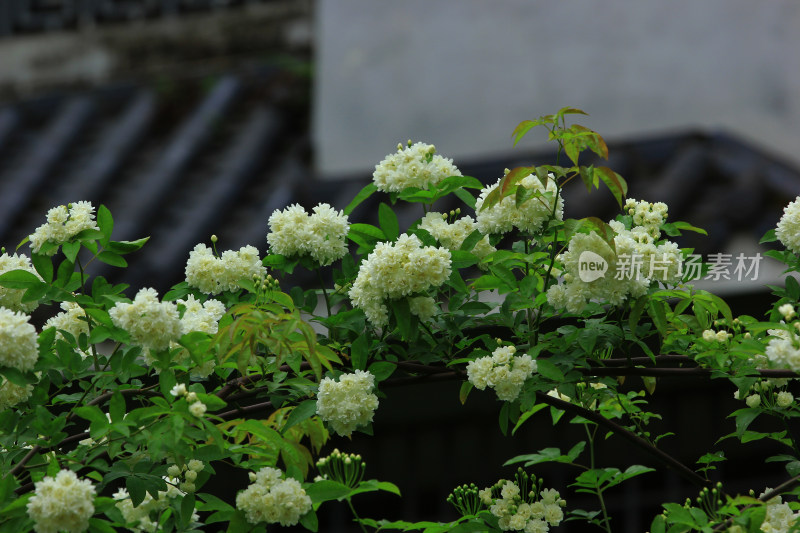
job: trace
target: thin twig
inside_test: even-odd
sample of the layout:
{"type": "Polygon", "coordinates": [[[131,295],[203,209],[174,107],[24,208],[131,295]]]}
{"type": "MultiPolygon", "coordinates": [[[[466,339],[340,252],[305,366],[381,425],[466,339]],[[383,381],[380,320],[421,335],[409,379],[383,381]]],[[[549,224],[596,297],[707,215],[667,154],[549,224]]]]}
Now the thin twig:
{"type": "Polygon", "coordinates": [[[642,438],[616,423],[589,409],[564,401],[541,392],[536,392],[537,400],[556,408],[580,416],[608,429],[625,439],[652,456],[664,465],[672,468],[688,481],[695,485],[702,487],[710,486],[710,482],[668,454],[652,445],[642,438]]]}

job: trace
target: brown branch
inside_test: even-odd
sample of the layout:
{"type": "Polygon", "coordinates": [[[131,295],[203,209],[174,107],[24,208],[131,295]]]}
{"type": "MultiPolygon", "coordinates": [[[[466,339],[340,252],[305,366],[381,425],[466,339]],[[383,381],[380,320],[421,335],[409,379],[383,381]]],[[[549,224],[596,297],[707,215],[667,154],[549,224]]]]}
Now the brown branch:
{"type": "Polygon", "coordinates": [[[592,360],[589,362],[598,364],[605,367],[616,366],[647,365],[651,365],[664,363],[677,364],[689,362],[695,363],[695,360],[685,355],[665,354],[665,355],[655,355],[655,361],[651,358],[646,356],[626,358],[615,358],[592,360]]]}
{"type": "Polygon", "coordinates": [[[547,404],[558,409],[570,412],[604,427],[625,439],[652,456],[664,465],[674,469],[685,479],[695,485],[702,487],[710,486],[710,482],[674,458],[627,429],[595,412],[580,406],[564,401],[541,392],[536,392],[537,400],[547,404]]]}
{"type": "Polygon", "coordinates": [[[238,407],[234,409],[215,415],[223,419],[227,419],[236,415],[242,414],[246,414],[252,411],[261,410],[267,409],[272,407],[272,403],[268,401],[263,403],[253,404],[248,406],[242,407],[238,407]]]}
{"type": "Polygon", "coordinates": [[[261,374],[251,374],[253,375],[244,376],[227,382],[216,394],[217,397],[224,399],[233,393],[246,385],[251,384],[260,380],[265,376],[261,374]]]}
{"type": "MultiPolygon", "coordinates": [[[[575,369],[587,376],[625,376],[630,375],[660,377],[665,376],[711,376],[716,369],[697,367],[669,367],[665,368],[659,367],[602,367],[598,366],[589,368],[581,367],[575,369]]],[[[800,377],[797,373],[790,370],[778,369],[761,369],[756,371],[758,376],[765,378],[793,378],[800,377]]]]}

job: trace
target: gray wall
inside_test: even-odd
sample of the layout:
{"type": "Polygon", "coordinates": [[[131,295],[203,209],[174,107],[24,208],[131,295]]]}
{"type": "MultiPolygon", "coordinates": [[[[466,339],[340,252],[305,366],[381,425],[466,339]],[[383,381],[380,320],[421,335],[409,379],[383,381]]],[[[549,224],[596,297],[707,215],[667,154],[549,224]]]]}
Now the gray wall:
{"type": "MultiPolygon", "coordinates": [[[[510,133],[519,121],[550,113],[565,105],[581,107],[592,115],[581,122],[611,139],[668,132],[689,127],[731,130],[798,162],[800,138],[795,132],[800,123],[800,3],[793,0],[674,0],[658,2],[607,0],[536,1],[532,0],[318,0],[315,25],[317,69],[314,128],[318,171],[332,176],[371,169],[399,142],[411,139],[433,143],[441,153],[458,161],[511,151],[510,133]]],[[[530,148],[545,141],[542,136],[524,142],[530,148]]]]}

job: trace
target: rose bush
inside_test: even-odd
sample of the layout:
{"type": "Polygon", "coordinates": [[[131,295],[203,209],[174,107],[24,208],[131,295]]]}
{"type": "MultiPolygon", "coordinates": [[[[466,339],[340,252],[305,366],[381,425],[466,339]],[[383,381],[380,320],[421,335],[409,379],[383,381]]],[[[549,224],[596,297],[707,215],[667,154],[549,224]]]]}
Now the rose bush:
{"type": "MultiPolygon", "coordinates": [[[[654,471],[649,465],[596,465],[595,450],[603,434],[642,451],[698,487],[685,503],[665,502],[650,531],[786,531],[797,525],[800,447],[788,425],[800,414],[790,387],[800,368],[800,286],[792,276],[774,290],[775,304],[767,319],[734,315],[721,297],[692,287],[683,266],[688,253],[669,240],[683,231],[704,232],[684,222],[668,221],[668,205],[627,198],[626,180],[608,167],[579,164],[585,149],[607,159],[608,149],[600,134],[566,120],[582,111],[566,107],[555,114],[523,122],[514,131],[515,145],[532,127],[545,127],[558,146],[558,164],[509,169],[491,186],[464,175],[431,145],[409,142],[376,166],[374,178],[343,211],[322,203],[309,213],[299,205],[276,211],[264,225],[270,252],[262,258],[254,246],[216,253],[216,239],[197,245],[186,260],[186,279],[162,296],[145,287],[130,300],[125,287],[88,274],[86,266],[95,260],[119,267],[148,240],[114,241],[112,213],[83,201],[49,210],[46,221],[26,239],[31,255],[1,253],[0,258],[0,525],[1,531],[256,531],[297,524],[316,532],[319,506],[346,504],[361,530],[544,532],[568,520],[583,520],[607,532],[613,530],[604,495],[627,480],[654,471]],[[513,477],[482,488],[474,484],[452,488],[453,522],[395,522],[359,515],[352,501],[369,490],[400,494],[393,483],[365,478],[365,462],[359,455],[325,450],[331,433],[369,432],[380,411],[381,384],[432,374],[461,382],[460,401],[489,387],[496,393],[500,431],[511,433],[548,407],[555,425],[565,416],[585,428],[585,436],[566,451],[550,448],[511,458],[493,458],[498,464],[523,464],[513,477]],[[689,467],[658,448],[661,435],[651,432],[646,395],[665,372],[728,379],[741,408],[731,413],[736,430],[720,440],[771,441],[776,454],[764,460],[785,462],[788,480],[776,488],[754,487],[748,494],[734,494],[710,480],[723,456],[711,450],[689,467]],[[563,188],[582,184],[589,190],[607,186],[621,209],[615,220],[564,218],[563,188]],[[332,276],[333,285],[283,287],[285,277],[298,267],[332,276]],[[554,487],[533,472],[543,462],[559,463],[576,475],[570,485],[554,487]],[[240,471],[251,479],[226,499],[213,493],[221,469],[240,471]],[[373,194],[386,195],[378,210],[378,226],[349,220],[354,209],[373,194]],[[419,219],[402,229],[391,206],[399,202],[420,204],[419,219]],[[473,215],[435,212],[436,202],[452,195],[473,215]],[[588,511],[569,506],[572,491],[594,495],[597,508],[588,511]],[[765,433],[749,429],[756,418],[773,418],[786,429],[765,433]],[[28,313],[50,307],[50,320],[34,323],[28,313]],[[630,374],[644,377],[638,387],[622,378],[630,374]]],[[[780,240],[788,250],[768,253],[798,272],[798,199],[763,241],[780,240]]]]}

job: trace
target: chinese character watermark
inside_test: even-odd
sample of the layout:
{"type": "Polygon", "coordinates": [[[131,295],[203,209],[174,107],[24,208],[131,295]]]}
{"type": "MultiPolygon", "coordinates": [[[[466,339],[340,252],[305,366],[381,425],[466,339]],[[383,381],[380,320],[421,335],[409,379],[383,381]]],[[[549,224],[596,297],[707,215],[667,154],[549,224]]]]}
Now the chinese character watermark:
{"type": "MultiPolygon", "coordinates": [[[[629,279],[667,279],[671,269],[677,267],[677,273],[685,281],[710,280],[714,281],[727,280],[757,280],[762,257],[760,253],[750,256],[740,253],[734,257],[733,254],[714,253],[708,255],[705,264],[699,254],[688,254],[682,262],[676,263],[673,255],[669,254],[646,256],[638,254],[621,254],[617,257],[614,279],[618,280],[629,279]]],[[[586,283],[602,278],[609,269],[607,260],[595,252],[586,250],[579,257],[579,278],[586,283]]]]}

